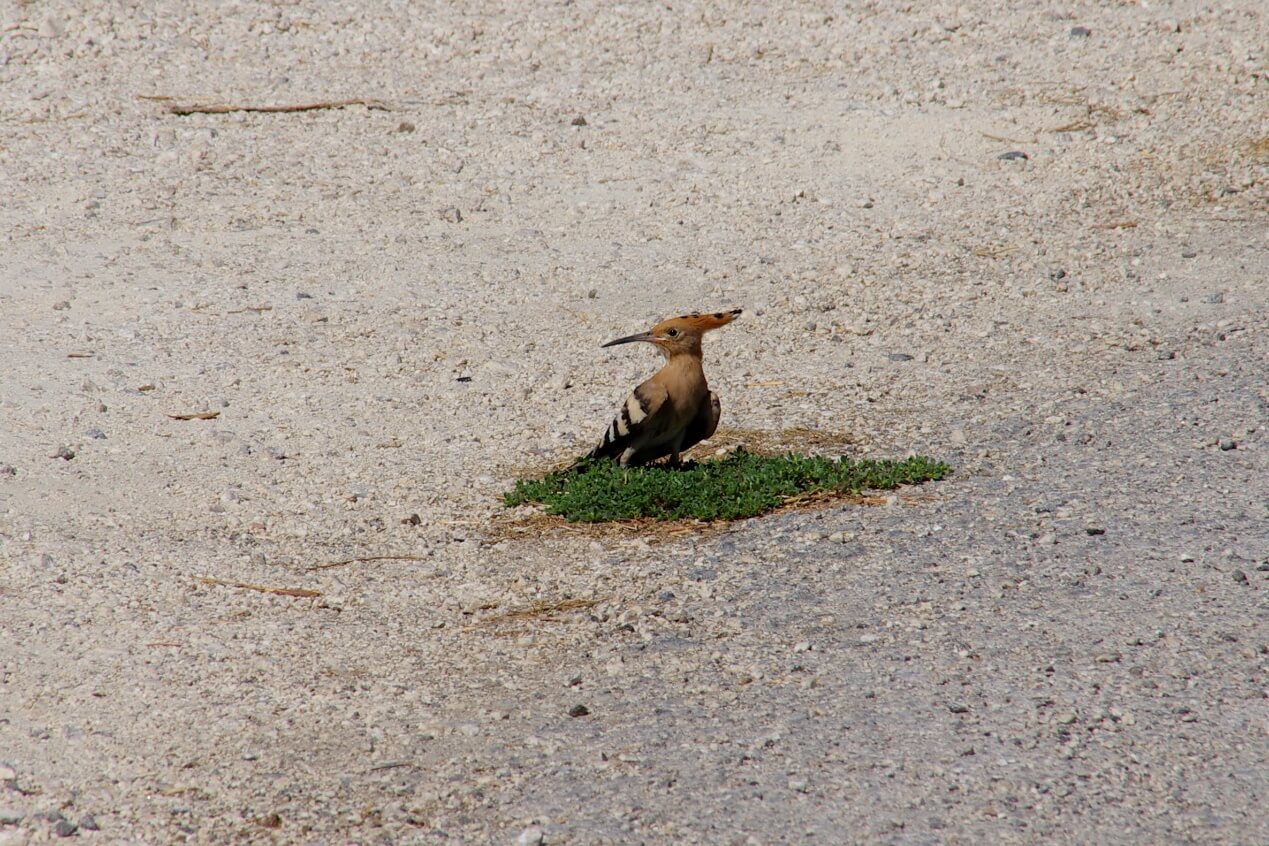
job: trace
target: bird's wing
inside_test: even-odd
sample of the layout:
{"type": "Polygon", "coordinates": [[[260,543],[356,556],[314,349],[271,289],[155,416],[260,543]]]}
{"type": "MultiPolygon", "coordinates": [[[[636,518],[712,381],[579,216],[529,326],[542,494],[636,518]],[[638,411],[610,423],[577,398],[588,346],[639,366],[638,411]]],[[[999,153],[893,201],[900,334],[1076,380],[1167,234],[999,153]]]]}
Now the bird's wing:
{"type": "Polygon", "coordinates": [[[600,443],[587,456],[591,458],[617,458],[627,449],[649,440],[655,440],[664,422],[662,412],[670,411],[668,390],[662,385],[650,379],[637,387],[628,397],[606,431],[600,443]]]}
{"type": "MultiPolygon", "coordinates": [[[[696,414],[686,427],[680,449],[684,453],[696,444],[711,437],[716,430],[721,413],[721,409],[717,394],[711,391],[706,402],[701,403],[696,414]]],[[[673,445],[669,440],[661,443],[651,445],[638,451],[631,459],[631,464],[646,464],[671,454],[673,445]]]]}
{"type": "Polygon", "coordinates": [[[716,393],[710,391],[707,402],[702,403],[696,415],[687,428],[681,449],[685,451],[701,441],[710,438],[716,430],[721,414],[721,405],[716,393]]]}

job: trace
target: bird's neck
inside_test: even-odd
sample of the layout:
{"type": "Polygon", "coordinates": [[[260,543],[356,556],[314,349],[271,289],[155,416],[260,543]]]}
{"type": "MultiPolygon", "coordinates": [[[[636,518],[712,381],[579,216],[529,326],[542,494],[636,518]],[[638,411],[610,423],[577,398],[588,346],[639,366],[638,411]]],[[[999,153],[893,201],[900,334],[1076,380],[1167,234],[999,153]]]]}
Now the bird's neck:
{"type": "Polygon", "coordinates": [[[685,386],[697,387],[706,385],[702,359],[700,355],[689,352],[672,354],[663,368],[663,372],[674,381],[685,386]]]}

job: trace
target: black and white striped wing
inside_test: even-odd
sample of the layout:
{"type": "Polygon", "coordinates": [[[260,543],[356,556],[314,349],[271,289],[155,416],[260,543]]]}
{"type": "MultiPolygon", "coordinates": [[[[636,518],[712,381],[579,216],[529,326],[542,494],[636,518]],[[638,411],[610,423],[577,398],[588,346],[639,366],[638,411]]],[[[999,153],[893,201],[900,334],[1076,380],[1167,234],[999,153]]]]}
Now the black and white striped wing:
{"type": "Polygon", "coordinates": [[[665,407],[669,392],[659,384],[649,381],[640,385],[630,394],[609,426],[600,443],[588,454],[588,458],[619,458],[629,448],[638,446],[655,437],[659,422],[658,413],[665,407]]]}

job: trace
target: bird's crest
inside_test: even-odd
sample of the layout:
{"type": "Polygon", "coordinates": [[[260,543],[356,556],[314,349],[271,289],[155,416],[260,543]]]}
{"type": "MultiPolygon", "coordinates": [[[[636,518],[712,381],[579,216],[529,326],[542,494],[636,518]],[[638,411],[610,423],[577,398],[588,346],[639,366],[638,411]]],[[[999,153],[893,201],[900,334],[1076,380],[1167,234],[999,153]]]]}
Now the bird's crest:
{"type": "Polygon", "coordinates": [[[727,325],[742,313],[742,309],[738,308],[732,310],[709,313],[694,312],[689,314],[671,318],[662,321],[652,328],[652,332],[659,335],[665,330],[671,328],[677,328],[681,330],[690,330],[700,333],[727,325]]]}

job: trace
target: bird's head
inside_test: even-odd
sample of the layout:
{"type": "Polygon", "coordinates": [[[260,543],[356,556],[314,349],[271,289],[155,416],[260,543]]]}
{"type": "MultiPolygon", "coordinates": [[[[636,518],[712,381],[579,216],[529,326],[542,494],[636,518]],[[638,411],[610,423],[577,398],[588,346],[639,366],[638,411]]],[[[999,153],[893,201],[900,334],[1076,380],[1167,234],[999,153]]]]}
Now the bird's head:
{"type": "Polygon", "coordinates": [[[607,347],[633,342],[651,342],[667,359],[682,354],[694,354],[699,356],[701,352],[701,340],[705,332],[727,325],[743,312],[738,308],[732,310],[710,313],[694,313],[664,320],[655,325],[651,330],[611,341],[602,346],[607,347]]]}

